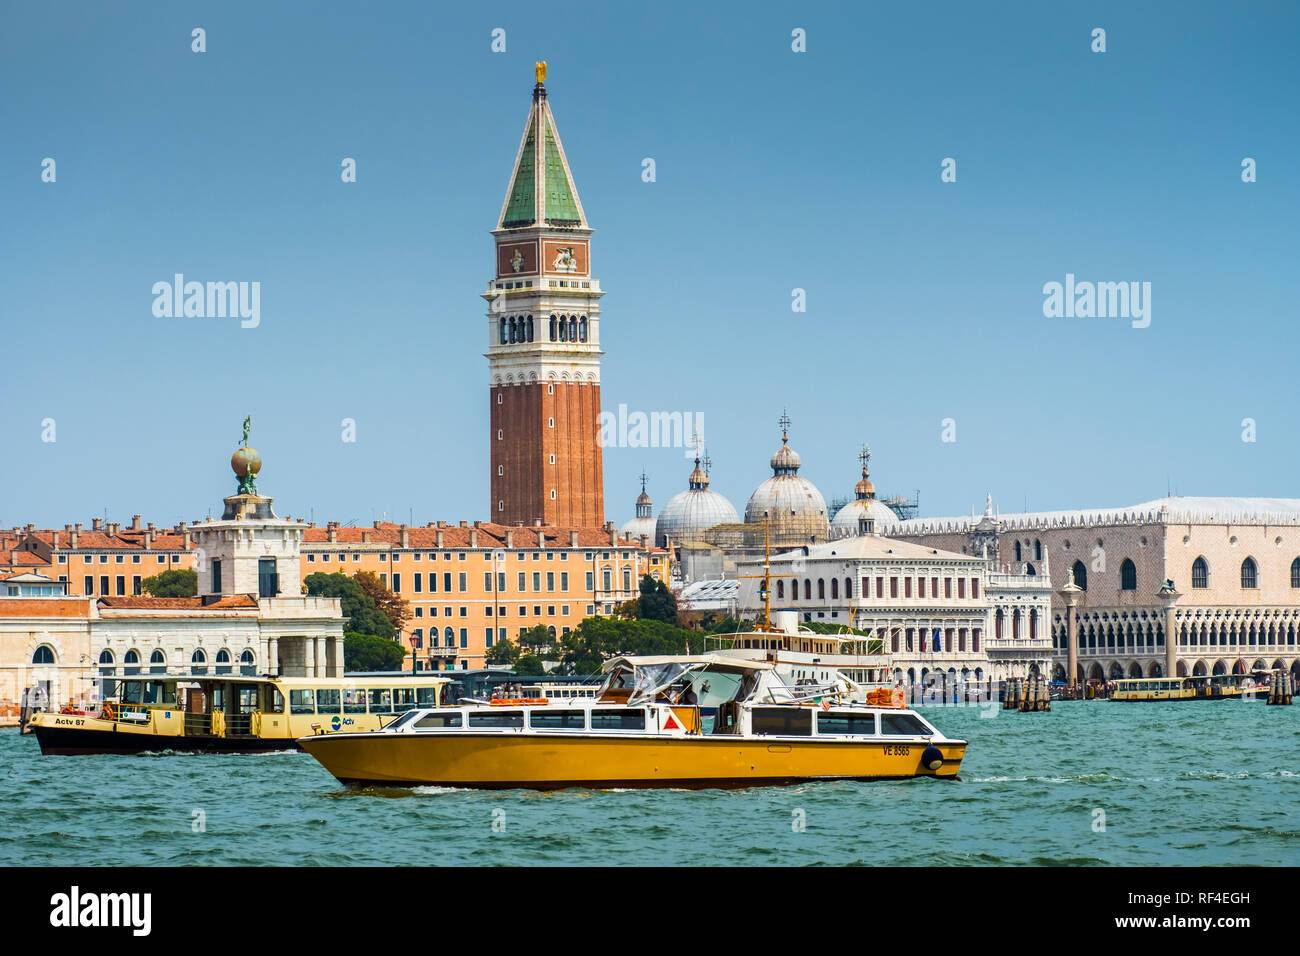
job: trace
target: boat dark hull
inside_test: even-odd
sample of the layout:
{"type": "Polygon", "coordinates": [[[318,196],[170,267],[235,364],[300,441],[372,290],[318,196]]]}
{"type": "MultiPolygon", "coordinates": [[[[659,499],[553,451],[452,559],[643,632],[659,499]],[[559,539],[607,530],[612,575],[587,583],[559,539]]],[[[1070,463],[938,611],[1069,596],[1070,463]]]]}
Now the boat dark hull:
{"type": "Polygon", "coordinates": [[[63,727],[34,726],[30,729],[36,737],[44,755],[129,754],[166,751],[183,752],[238,753],[261,753],[300,749],[294,739],[273,739],[250,737],[221,737],[209,736],[179,737],[63,727]]]}

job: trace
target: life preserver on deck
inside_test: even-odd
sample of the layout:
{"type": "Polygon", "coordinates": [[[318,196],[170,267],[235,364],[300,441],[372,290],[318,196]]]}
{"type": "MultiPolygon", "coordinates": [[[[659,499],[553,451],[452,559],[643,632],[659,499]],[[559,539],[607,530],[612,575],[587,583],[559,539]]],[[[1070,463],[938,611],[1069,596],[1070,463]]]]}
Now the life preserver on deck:
{"type": "Polygon", "coordinates": [[[261,711],[254,711],[251,716],[250,723],[250,733],[254,736],[260,736],[261,732],[261,711]]]}
{"type": "Polygon", "coordinates": [[[104,706],[101,718],[107,720],[112,721],[116,719],[115,713],[111,705],[106,703],[104,706]]]}

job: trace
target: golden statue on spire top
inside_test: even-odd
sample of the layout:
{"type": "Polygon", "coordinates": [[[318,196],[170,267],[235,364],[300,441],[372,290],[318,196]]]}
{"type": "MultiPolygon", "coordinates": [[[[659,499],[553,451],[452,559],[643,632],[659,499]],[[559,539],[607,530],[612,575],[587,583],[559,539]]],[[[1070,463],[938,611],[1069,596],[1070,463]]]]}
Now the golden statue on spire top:
{"type": "Polygon", "coordinates": [[[547,74],[547,65],[546,61],[536,61],[535,68],[536,80],[538,84],[542,84],[545,82],[547,74]]]}

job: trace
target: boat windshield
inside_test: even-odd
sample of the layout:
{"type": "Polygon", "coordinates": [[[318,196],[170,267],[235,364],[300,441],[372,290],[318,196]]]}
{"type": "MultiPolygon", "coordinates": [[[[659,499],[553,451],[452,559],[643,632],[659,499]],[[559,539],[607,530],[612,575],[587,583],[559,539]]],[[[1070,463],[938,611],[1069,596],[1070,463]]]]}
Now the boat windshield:
{"type": "Polygon", "coordinates": [[[399,728],[404,725],[409,723],[417,717],[423,711],[414,709],[407,711],[387,726],[386,730],[393,730],[399,728]]]}
{"type": "Polygon", "coordinates": [[[627,704],[632,705],[654,700],[658,693],[672,685],[683,675],[698,665],[670,662],[643,666],[636,668],[633,689],[627,704]]]}

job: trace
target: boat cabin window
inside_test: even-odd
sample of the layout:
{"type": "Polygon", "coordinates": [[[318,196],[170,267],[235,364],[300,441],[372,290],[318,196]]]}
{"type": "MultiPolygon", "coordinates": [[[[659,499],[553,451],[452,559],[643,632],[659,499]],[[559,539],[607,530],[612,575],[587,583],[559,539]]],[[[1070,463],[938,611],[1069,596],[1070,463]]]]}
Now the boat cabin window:
{"type": "Polygon", "coordinates": [[[645,730],[645,710],[638,708],[618,708],[616,709],[593,709],[591,713],[590,724],[592,730],[645,730]]]}
{"type": "Polygon", "coordinates": [[[336,714],[340,712],[341,696],[340,690],[336,688],[317,688],[315,692],[317,713],[336,714]]]}
{"type": "Polygon", "coordinates": [[[522,728],[524,724],[523,711],[500,711],[494,710],[487,712],[469,714],[468,727],[473,728],[522,728]]]}
{"type": "Polygon", "coordinates": [[[751,712],[751,725],[753,734],[758,735],[804,736],[812,734],[812,710],[807,708],[789,707],[754,707],[751,712]]]}
{"type": "Polygon", "coordinates": [[[817,729],[819,734],[848,735],[858,736],[875,734],[876,721],[874,713],[832,713],[824,712],[817,715],[817,729]]]}
{"type": "Polygon", "coordinates": [[[437,706],[439,702],[438,695],[439,687],[434,686],[432,687],[415,687],[416,701],[417,706],[437,706]]]}
{"type": "Polygon", "coordinates": [[[266,704],[264,712],[272,714],[280,714],[284,713],[285,701],[284,697],[278,689],[274,687],[270,687],[266,689],[266,704]]]}
{"type": "Polygon", "coordinates": [[[366,713],[366,691],[357,689],[349,689],[344,691],[343,696],[343,712],[346,714],[362,714],[366,713]]]}
{"type": "Polygon", "coordinates": [[[369,712],[379,714],[394,713],[391,689],[383,688],[381,689],[370,689],[369,694],[369,712]]]}
{"type": "Polygon", "coordinates": [[[531,711],[529,717],[530,724],[533,729],[548,729],[581,730],[585,728],[585,712],[581,710],[552,710],[548,708],[531,711]]]}
{"type": "Polygon", "coordinates": [[[934,732],[913,714],[905,713],[881,713],[881,733],[889,735],[928,735],[934,732]]]}
{"type": "Polygon", "coordinates": [[[392,704],[395,713],[407,710],[415,706],[415,695],[414,688],[401,687],[393,689],[392,694],[392,704]]]}
{"type": "Polygon", "coordinates": [[[311,714],[315,713],[314,691],[310,689],[290,689],[290,714],[311,714]]]}
{"type": "Polygon", "coordinates": [[[427,714],[419,719],[414,726],[418,729],[458,728],[462,726],[462,715],[459,711],[450,713],[437,713],[427,714]]]}

